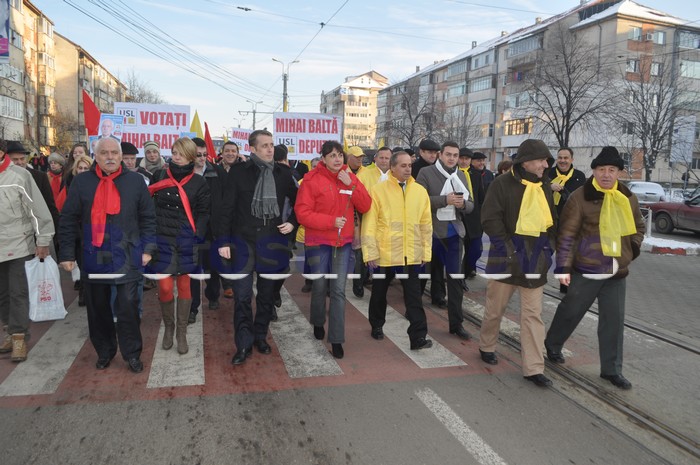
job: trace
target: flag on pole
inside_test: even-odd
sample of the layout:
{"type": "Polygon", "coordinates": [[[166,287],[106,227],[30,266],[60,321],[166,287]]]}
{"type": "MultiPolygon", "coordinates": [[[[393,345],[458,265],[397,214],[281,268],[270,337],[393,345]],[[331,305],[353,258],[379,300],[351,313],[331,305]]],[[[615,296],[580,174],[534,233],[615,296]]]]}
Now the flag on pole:
{"type": "MultiPolygon", "coordinates": [[[[204,138],[207,150],[207,159],[210,163],[215,164],[217,156],[215,147],[214,146],[213,141],[210,135],[209,129],[207,124],[205,121],[205,133],[204,138]]],[[[195,118],[197,118],[197,114],[195,112],[195,118]]]]}
{"type": "Polygon", "coordinates": [[[196,110],[190,127],[190,132],[193,132],[197,134],[197,137],[202,138],[204,137],[203,134],[201,123],[197,112],[196,110]]]}
{"type": "Polygon", "coordinates": [[[101,113],[97,106],[94,103],[87,92],[83,88],[82,92],[83,102],[84,120],[85,126],[88,136],[98,135],[98,130],[101,113]]]}

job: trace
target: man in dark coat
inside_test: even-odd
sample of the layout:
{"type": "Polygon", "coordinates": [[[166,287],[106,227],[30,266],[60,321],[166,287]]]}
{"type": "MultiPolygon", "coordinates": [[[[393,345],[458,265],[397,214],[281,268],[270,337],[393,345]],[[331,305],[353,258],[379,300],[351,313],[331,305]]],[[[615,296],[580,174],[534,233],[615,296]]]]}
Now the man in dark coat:
{"type": "MultiPolygon", "coordinates": [[[[463,262],[465,277],[472,279],[476,274],[476,263],[481,256],[483,248],[482,243],[483,230],[480,219],[481,209],[485,197],[483,186],[479,175],[472,171],[471,164],[471,160],[473,153],[469,148],[461,148],[459,152],[459,158],[458,163],[460,170],[464,173],[467,180],[470,197],[474,203],[474,210],[470,213],[464,215],[464,224],[466,229],[466,233],[464,239],[465,250],[463,262]]],[[[464,284],[465,292],[469,288],[464,284]]]]}
{"type": "Polygon", "coordinates": [[[486,193],[490,184],[494,181],[495,177],[494,173],[487,168],[486,167],[486,163],[487,157],[484,153],[480,152],[474,152],[472,156],[471,163],[471,171],[481,179],[481,183],[483,187],[484,193],[486,193]]]}
{"type": "Polygon", "coordinates": [[[591,164],[593,175],[584,185],[569,197],[561,217],[557,245],[557,269],[561,283],[571,287],[557,309],[545,341],[547,356],[554,363],[564,363],[562,348],[597,297],[599,310],[598,327],[599,351],[601,367],[600,376],[620,389],[629,389],[633,386],[622,374],[624,320],[626,285],[629,263],[639,256],[645,230],[645,226],[636,196],[618,180],[624,169],[624,163],[615,147],[605,147],[591,164]]]}
{"type": "Polygon", "coordinates": [[[490,186],[482,208],[481,219],[484,232],[489,236],[491,244],[486,269],[488,280],[486,294],[486,307],[480,334],[480,353],[483,361],[490,364],[499,363],[495,353],[501,321],[509,301],[516,290],[520,293],[522,368],[524,378],[541,387],[551,386],[552,382],[544,374],[544,344],[545,328],[541,317],[543,293],[552,259],[556,235],[556,215],[552,198],[552,191],[544,174],[551,154],[545,143],[535,139],[528,139],[519,146],[512,171],[497,177],[490,186]]]}
{"type": "Polygon", "coordinates": [[[430,139],[423,139],[419,145],[419,156],[412,166],[412,178],[417,179],[419,171],[424,167],[434,165],[437,159],[441,149],[440,145],[436,142],[430,139]]]}
{"type": "Polygon", "coordinates": [[[120,142],[111,138],[103,138],[96,143],[95,162],[89,172],[80,174],[74,178],[62,214],[59,232],[59,260],[62,267],[69,272],[73,270],[78,252],[84,254],[80,280],[84,283],[90,339],[98,355],[96,368],[100,370],[108,367],[118,347],[130,370],[136,373],[143,371],[143,365],[140,359],[142,348],[139,311],[140,301],[139,285],[143,268],[151,259],[156,247],[155,240],[156,225],[154,206],[142,176],[127,170],[123,164],[120,142]],[[83,251],[77,251],[75,245],[83,227],[83,251]],[[114,307],[110,304],[113,286],[117,292],[114,307]],[[113,310],[118,322],[114,323],[113,310]]]}
{"type": "Polygon", "coordinates": [[[254,344],[261,354],[271,354],[271,348],[266,341],[270,319],[273,313],[275,280],[266,275],[287,273],[289,266],[289,235],[297,224],[293,211],[287,220],[283,221],[285,198],[289,199],[291,206],[296,202],[297,187],[288,166],[274,162],[274,144],[271,132],[256,129],[249,137],[250,147],[254,150],[249,161],[231,166],[225,188],[224,203],[221,213],[214,212],[219,218],[217,240],[221,257],[227,260],[232,259],[233,264],[228,271],[243,278],[233,280],[234,302],[234,334],[237,351],[232,360],[233,365],[243,364],[251,353],[254,344]],[[253,272],[257,273],[256,313],[253,318],[252,301],[253,272]]]}
{"type": "MultiPolygon", "coordinates": [[[[195,163],[195,173],[203,176],[209,187],[211,199],[211,207],[210,212],[219,212],[223,204],[224,183],[227,176],[226,171],[219,165],[214,165],[207,161],[208,154],[205,141],[200,138],[193,138],[197,152],[197,159],[195,163]]],[[[219,300],[222,280],[216,268],[211,266],[211,253],[218,257],[218,251],[210,249],[213,239],[214,224],[218,218],[213,213],[209,218],[209,224],[205,238],[205,243],[200,246],[200,262],[204,273],[209,274],[210,278],[205,280],[206,286],[204,292],[210,310],[215,310],[219,308],[219,300]]],[[[192,301],[188,320],[190,324],[195,323],[201,301],[201,282],[197,279],[191,279],[191,285],[192,301]]]]}

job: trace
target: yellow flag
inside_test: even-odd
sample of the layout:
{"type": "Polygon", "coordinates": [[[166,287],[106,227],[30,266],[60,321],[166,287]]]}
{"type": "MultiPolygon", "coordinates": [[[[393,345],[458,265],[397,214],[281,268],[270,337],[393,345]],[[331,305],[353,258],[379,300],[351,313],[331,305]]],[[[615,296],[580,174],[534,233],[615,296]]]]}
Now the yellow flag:
{"type": "Polygon", "coordinates": [[[343,144],[343,150],[346,154],[348,151],[348,146],[347,141],[344,137],[343,144]]]}
{"type": "Polygon", "coordinates": [[[384,146],[385,146],[385,140],[386,139],[382,138],[379,140],[378,147],[379,148],[380,148],[384,146]]]}
{"type": "Polygon", "coordinates": [[[204,135],[199,117],[197,112],[196,110],[190,127],[190,132],[193,132],[197,134],[197,137],[202,138],[204,137],[204,135]]]}

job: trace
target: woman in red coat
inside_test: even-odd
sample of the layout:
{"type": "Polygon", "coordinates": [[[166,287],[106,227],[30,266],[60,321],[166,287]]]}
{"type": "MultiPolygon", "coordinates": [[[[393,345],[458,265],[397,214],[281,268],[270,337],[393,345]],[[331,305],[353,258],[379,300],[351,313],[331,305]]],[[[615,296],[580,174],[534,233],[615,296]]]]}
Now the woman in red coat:
{"type": "MultiPolygon", "coordinates": [[[[361,213],[367,212],[371,205],[371,198],[362,184],[344,163],[343,147],[336,141],[326,141],[321,148],[322,160],[316,168],[306,174],[298,192],[295,210],[297,219],[305,228],[306,258],[313,274],[336,274],[331,281],[328,335],[334,357],[343,358],[345,306],[345,286],[354,232],[354,216],[355,210],[361,213]]],[[[310,317],[316,339],[322,340],[325,335],[326,300],[328,279],[315,279],[312,288],[310,317]]]]}

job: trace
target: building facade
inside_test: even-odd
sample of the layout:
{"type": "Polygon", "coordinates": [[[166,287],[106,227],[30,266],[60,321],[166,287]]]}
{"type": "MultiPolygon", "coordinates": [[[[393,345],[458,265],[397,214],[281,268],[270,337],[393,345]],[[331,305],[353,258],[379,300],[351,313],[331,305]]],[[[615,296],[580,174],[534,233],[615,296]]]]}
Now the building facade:
{"type": "Polygon", "coordinates": [[[603,145],[615,145],[627,160],[629,178],[679,184],[682,175],[695,184],[700,174],[700,150],[698,146],[700,130],[700,29],[694,22],[676,18],[628,0],[591,0],[545,20],[537,18],[532,25],[511,33],[503,32],[497,37],[481,44],[473,42],[471,49],[454,58],[433,64],[379,92],[376,143],[381,140],[392,146],[416,146],[422,138],[429,137],[442,141],[450,139],[488,155],[491,167],[514,154],[519,144],[527,138],[543,138],[553,150],[563,144],[574,148],[576,166],[589,172],[590,156],[595,156],[603,145]],[[571,77],[575,84],[569,89],[559,82],[562,76],[571,77]],[[576,93],[567,101],[561,104],[562,96],[576,93]]]}
{"type": "Polygon", "coordinates": [[[321,94],[320,112],[343,116],[343,134],[348,145],[356,145],[369,148],[374,146],[376,133],[377,103],[377,96],[380,90],[385,88],[388,84],[388,78],[374,71],[370,71],[360,75],[347,77],[344,83],[332,90],[321,94]]]}

